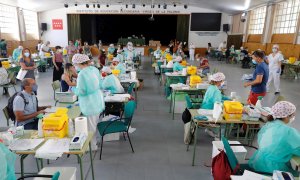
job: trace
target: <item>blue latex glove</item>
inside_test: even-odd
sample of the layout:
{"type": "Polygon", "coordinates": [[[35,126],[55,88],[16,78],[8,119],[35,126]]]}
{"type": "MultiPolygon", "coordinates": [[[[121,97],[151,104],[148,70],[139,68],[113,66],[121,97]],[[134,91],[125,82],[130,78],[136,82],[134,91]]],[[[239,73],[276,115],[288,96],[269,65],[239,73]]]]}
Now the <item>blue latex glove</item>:
{"type": "Polygon", "coordinates": [[[198,116],[193,117],[197,120],[202,121],[207,121],[209,119],[207,117],[202,115],[198,115],[198,116]]]}

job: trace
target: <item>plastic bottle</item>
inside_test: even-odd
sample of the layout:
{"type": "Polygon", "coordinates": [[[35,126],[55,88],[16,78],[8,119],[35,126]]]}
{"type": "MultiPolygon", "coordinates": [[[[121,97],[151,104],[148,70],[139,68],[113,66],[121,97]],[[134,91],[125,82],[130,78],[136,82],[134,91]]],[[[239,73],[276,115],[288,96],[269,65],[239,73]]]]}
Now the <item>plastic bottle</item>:
{"type": "Polygon", "coordinates": [[[262,96],[259,96],[257,101],[255,105],[257,108],[262,108],[262,106],[261,102],[263,98],[262,96]]]}
{"type": "Polygon", "coordinates": [[[43,137],[43,132],[42,123],[43,123],[41,118],[40,120],[39,118],[38,125],[38,137],[43,137]]]}
{"type": "Polygon", "coordinates": [[[74,124],[72,120],[73,119],[69,119],[68,126],[68,135],[69,137],[73,137],[74,135],[74,124]]]}

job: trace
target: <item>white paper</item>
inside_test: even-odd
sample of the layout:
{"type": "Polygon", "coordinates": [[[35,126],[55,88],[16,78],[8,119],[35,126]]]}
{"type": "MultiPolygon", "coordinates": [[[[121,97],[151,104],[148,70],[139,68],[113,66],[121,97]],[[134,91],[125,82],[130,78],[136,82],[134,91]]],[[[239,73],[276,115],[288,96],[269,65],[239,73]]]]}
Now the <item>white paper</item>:
{"type": "Polygon", "coordinates": [[[46,108],[45,111],[47,113],[55,113],[56,112],[58,107],[52,107],[50,108],[46,108]]]}
{"type": "Polygon", "coordinates": [[[222,104],[217,102],[215,102],[214,105],[213,113],[213,117],[215,120],[216,123],[219,119],[221,115],[222,111],[222,104]]]}
{"type": "Polygon", "coordinates": [[[44,141],[44,139],[19,139],[14,141],[10,144],[9,149],[13,151],[22,151],[35,149],[38,145],[44,141]]]}
{"type": "Polygon", "coordinates": [[[213,110],[205,109],[198,109],[198,111],[197,112],[201,115],[208,116],[212,116],[213,114],[213,110]]]}
{"type": "Polygon", "coordinates": [[[53,160],[57,159],[57,158],[62,156],[64,152],[69,152],[69,147],[70,139],[66,138],[62,138],[64,139],[50,139],[45,142],[36,152],[35,158],[41,158],[53,160]]]}
{"type": "Polygon", "coordinates": [[[230,178],[231,176],[231,180],[273,180],[271,179],[273,178],[262,175],[246,170],[245,170],[243,175],[241,176],[231,175],[230,178]]]}
{"type": "Polygon", "coordinates": [[[129,133],[133,133],[136,129],[137,128],[133,128],[130,126],[128,131],[129,133]]]}

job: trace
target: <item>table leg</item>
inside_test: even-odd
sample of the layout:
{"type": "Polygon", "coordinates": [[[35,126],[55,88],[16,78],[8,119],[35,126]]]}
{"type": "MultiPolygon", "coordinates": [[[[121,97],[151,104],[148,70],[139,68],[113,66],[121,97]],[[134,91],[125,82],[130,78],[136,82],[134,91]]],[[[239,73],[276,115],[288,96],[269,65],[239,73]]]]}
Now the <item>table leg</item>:
{"type": "Polygon", "coordinates": [[[195,164],[195,155],[196,151],[197,139],[197,134],[198,128],[196,124],[196,126],[194,136],[194,144],[193,153],[192,166],[196,165],[195,164]]]}
{"type": "Polygon", "coordinates": [[[91,142],[89,144],[89,149],[90,157],[91,165],[92,175],[92,179],[94,180],[95,179],[94,174],[93,160],[92,155],[91,142]]]}
{"type": "Polygon", "coordinates": [[[175,111],[176,97],[176,91],[174,91],[173,100],[173,105],[172,116],[172,120],[174,120],[174,116],[175,112],[173,111],[175,111]]]}
{"type": "Polygon", "coordinates": [[[222,125],[220,123],[219,130],[219,138],[221,142],[222,134],[222,125]]]}
{"type": "Polygon", "coordinates": [[[40,159],[41,163],[41,169],[43,169],[43,159],[42,158],[40,159]]]}
{"type": "Polygon", "coordinates": [[[34,159],[36,160],[36,162],[38,173],[40,170],[39,163],[39,159],[38,158],[34,159]]]}
{"type": "Polygon", "coordinates": [[[21,155],[20,161],[21,167],[21,175],[23,178],[24,174],[24,159],[29,155],[21,155]]]}
{"type": "Polygon", "coordinates": [[[137,109],[138,99],[137,92],[138,88],[137,90],[137,84],[135,84],[135,95],[136,103],[136,107],[137,109]]]}
{"type": "Polygon", "coordinates": [[[83,169],[82,161],[82,157],[79,155],[77,155],[79,162],[80,166],[81,180],[84,180],[83,169]]]}
{"type": "Polygon", "coordinates": [[[171,97],[170,106],[169,113],[171,113],[172,106],[173,102],[173,93],[171,91],[171,97]]]}
{"type": "Polygon", "coordinates": [[[251,125],[247,125],[246,123],[246,130],[245,137],[244,141],[249,142],[246,144],[250,145],[250,137],[248,137],[249,131],[249,129],[251,125]]]}

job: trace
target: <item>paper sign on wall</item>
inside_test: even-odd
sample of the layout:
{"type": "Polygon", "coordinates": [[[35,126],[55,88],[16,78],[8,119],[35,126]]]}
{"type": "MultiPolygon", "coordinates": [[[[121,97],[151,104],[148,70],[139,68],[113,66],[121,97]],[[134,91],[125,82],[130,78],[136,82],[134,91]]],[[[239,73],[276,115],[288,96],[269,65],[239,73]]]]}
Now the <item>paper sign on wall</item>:
{"type": "Polygon", "coordinates": [[[63,30],[63,23],[62,19],[52,19],[52,24],[53,30],[63,30]]]}

